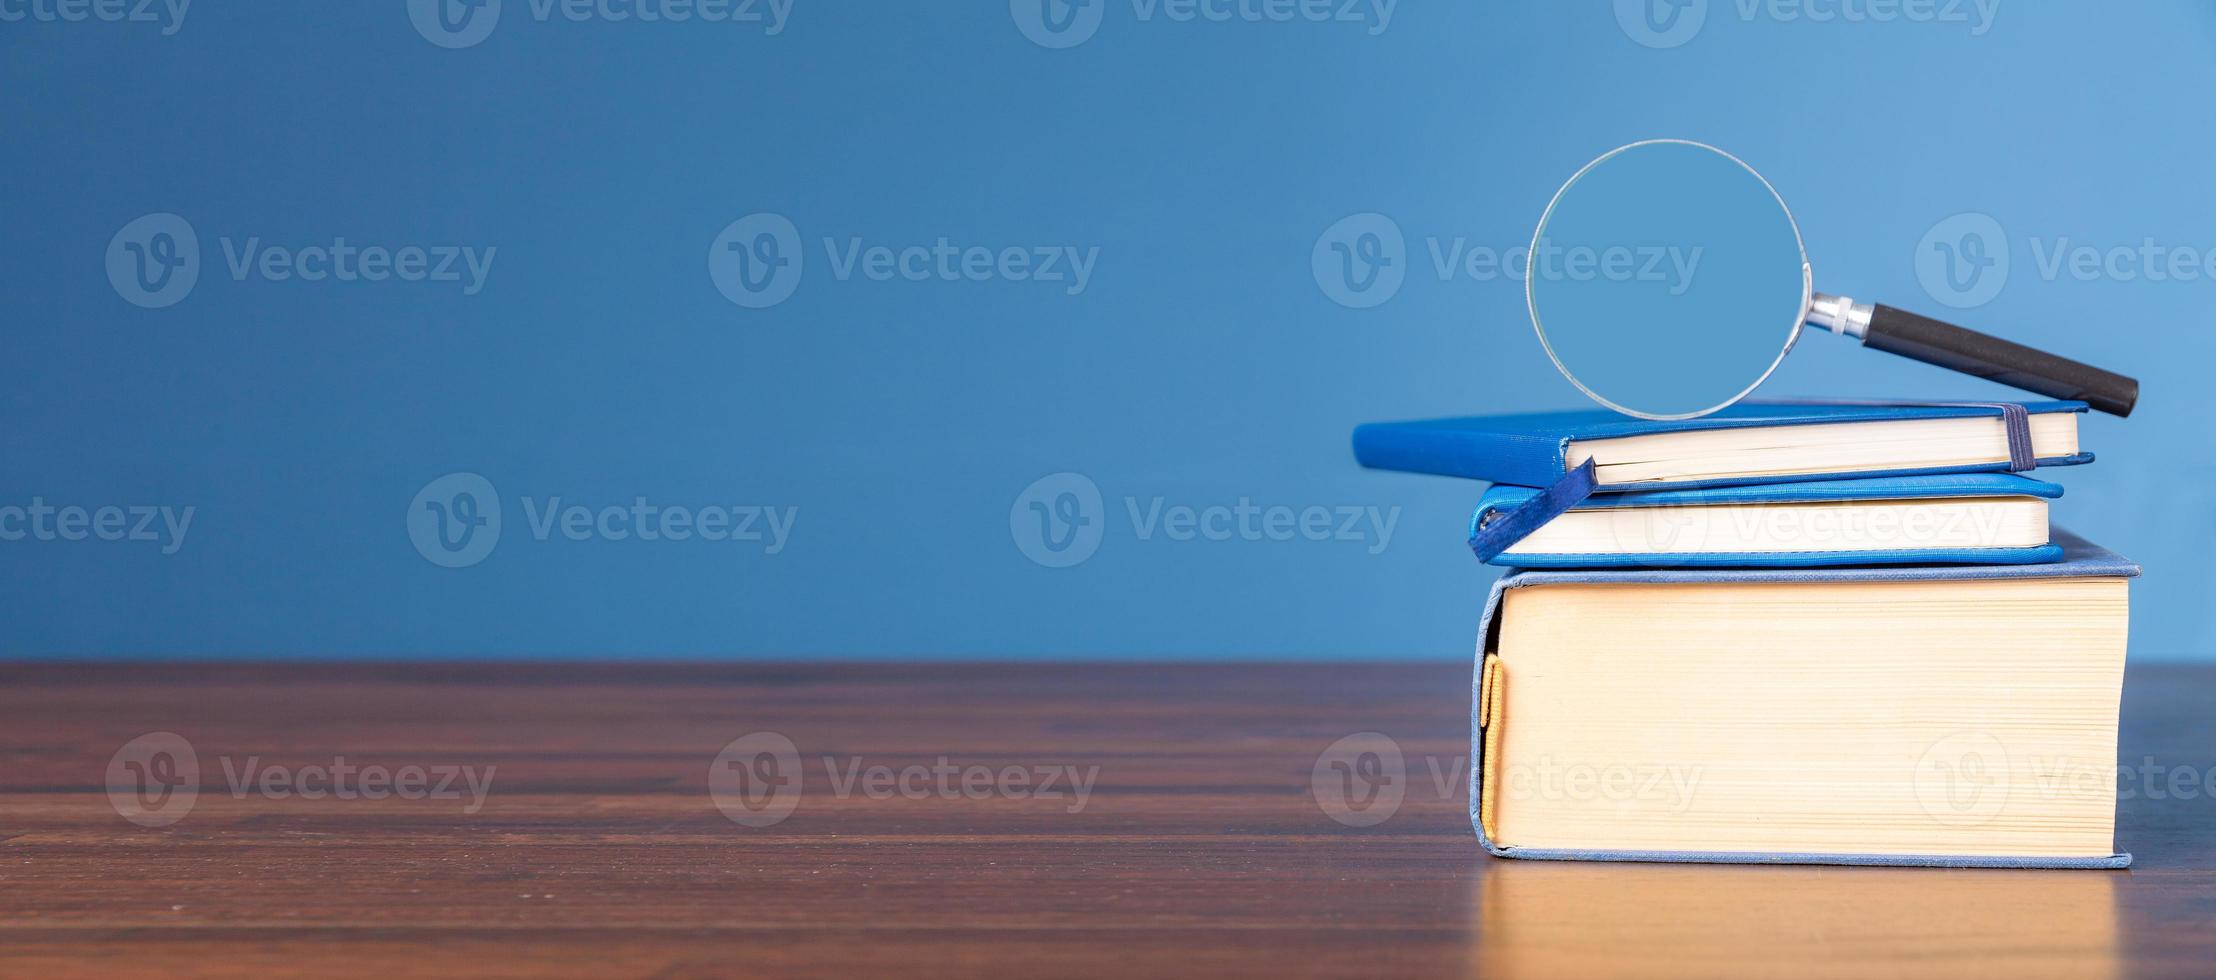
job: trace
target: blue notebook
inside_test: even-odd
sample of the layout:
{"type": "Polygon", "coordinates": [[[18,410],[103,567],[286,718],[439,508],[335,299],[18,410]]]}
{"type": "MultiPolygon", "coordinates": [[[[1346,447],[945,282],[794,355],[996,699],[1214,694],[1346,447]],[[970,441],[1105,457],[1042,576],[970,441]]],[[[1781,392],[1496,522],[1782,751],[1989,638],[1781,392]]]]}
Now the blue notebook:
{"type": "MultiPolygon", "coordinates": [[[[1698,570],[1521,570],[1502,577],[1493,586],[1484,611],[1473,690],[1470,796],[1472,820],[1484,849],[1497,857],[1522,859],[1767,864],[1813,864],[2003,868],[2121,868],[2130,865],[2131,855],[2119,852],[2089,855],[1897,853],[1899,846],[1865,854],[1849,850],[1779,852],[1717,848],[1690,850],[1519,846],[1498,841],[1490,828],[1501,817],[1487,809],[1489,786],[1498,777],[1499,760],[1503,731],[1513,731],[1521,711],[1555,711],[1572,720],[1582,713],[1576,701],[1578,686],[1547,675],[1564,671],[1579,653],[1553,645],[1501,655],[1506,597],[1515,590],[1554,586],[1747,583],[1970,582],[1989,580],[2133,578],[2141,572],[2136,564],[2058,528],[2053,534],[2066,553],[2060,562],[2024,565],[1882,568],[1698,570]],[[1525,701],[1507,693],[1522,689],[1525,701]]],[[[2121,685],[2124,608],[2118,604],[2099,614],[2062,609],[2073,603],[2018,596],[2012,609],[2068,622],[2068,629],[2054,629],[2046,622],[2027,622],[2017,627],[2057,658],[2083,655],[2082,663],[2043,663],[2038,670],[1967,672],[1936,663],[1930,676],[1906,677],[1898,684],[1882,683],[1889,673],[1872,682],[1882,693],[1868,700],[1824,685],[1806,673],[1757,678],[1717,675],[1717,663],[1668,662],[1658,666],[1679,677],[1689,677],[1720,695],[1711,705],[1748,705],[1755,729],[1773,733],[1805,733],[1829,711],[1859,720],[1819,731],[1819,739],[1852,746],[1912,719],[1939,730],[1956,727],[1932,700],[1953,685],[1976,696],[1963,710],[1962,729],[1973,730],[1952,747],[1957,754],[1938,761],[1958,763],[1956,770],[1974,781],[1967,784],[1970,826],[1989,826],[1996,815],[1976,809],[1978,789],[1993,787],[1993,773],[2007,771],[2005,754],[1997,764],[1988,756],[1986,769],[1961,766],[1963,745],[1980,750],[1975,731],[1981,724],[2020,737],[1997,713],[2001,706],[2043,686],[2076,682],[2087,698],[2082,715],[2055,720],[2060,736],[2025,735],[2029,743],[2058,754],[2062,738],[2107,736],[2108,790],[2106,814],[2113,819],[2113,772],[2116,687],[2101,688],[2102,680],[2121,685]],[[1762,695],[1740,691],[1759,682],[1818,693],[1810,714],[1780,717],[1775,711],[1764,713],[1762,695]]],[[[1656,702],[1654,728],[1641,727],[1649,719],[1601,716],[1578,726],[1586,732],[1650,741],[1683,724],[1684,704],[1656,702]]],[[[1750,770],[1756,780],[1775,778],[1780,799],[1807,793],[1803,781],[1834,770],[1787,765],[1773,768],[1759,765],[1750,770]]],[[[1944,617],[1982,608],[1984,603],[1959,596],[1937,596],[1921,615],[1944,617]]],[[[1937,783],[1926,809],[1935,819],[1950,815],[1936,808],[1951,805],[1953,784],[1937,783]]],[[[1858,820],[1880,828],[1891,826],[1873,817],[1841,812],[1838,822],[1859,834],[1858,820]]],[[[2011,812],[2012,832],[2047,820],[2044,809],[2032,816],[2011,812]]],[[[1668,607],[1687,607],[1695,619],[1708,613],[1690,606],[1694,600],[1680,593],[1667,598],[1668,607]]],[[[1573,746],[1556,762],[1571,770],[1586,764],[1576,758],[1587,747],[1573,746]]],[[[1923,801],[1926,753],[1913,767],[1917,800],[1923,801]]],[[[1512,788],[1527,795],[1535,784],[1527,774],[1512,788]]],[[[2018,761],[2038,765],[2041,757],[2019,749],[2018,761]]],[[[1640,630],[1669,630],[1668,622],[1628,626],[1640,630]]],[[[1991,654],[2012,663],[2018,649],[2002,649],[1991,654]]],[[[1850,799],[1873,798],[1874,789],[1856,789],[1850,799]]],[[[1898,597],[1886,592],[1866,601],[1895,602],[1898,597]]],[[[1571,633],[1590,628],[1595,620],[1586,616],[1571,633]]],[[[1507,806],[1527,806],[1528,795],[1508,800],[1507,806]]],[[[1832,631],[1850,627],[1821,623],[1811,628],[1832,631]]],[[[1803,671],[1821,668],[1821,660],[1813,666],[1804,660],[1797,665],[1803,671]]],[[[1644,693],[1645,681],[1622,681],[1644,693]]],[[[2085,606],[2086,596],[2072,593],[2077,605],[2085,606]]],[[[2047,790],[2018,788],[2017,793],[2035,794],[2047,790]]],[[[2112,841],[2102,838],[2102,849],[2113,852],[2112,841]]],[[[1645,657],[1647,647],[1625,655],[1645,657]]],[[[1837,601],[1839,594],[1832,590],[1826,601],[1837,601]]],[[[2015,621],[2004,610],[2001,622],[2015,621]]],[[[1742,597],[1720,601],[1748,602],[1742,597]]],[[[1587,782],[1606,786],[1606,779],[1587,782]]]]}
{"type": "MultiPolygon", "coordinates": [[[[1644,420],[1601,410],[1482,416],[1365,424],[1356,429],[1352,443],[1357,460],[1365,467],[1467,478],[1532,487],[1552,487],[1588,458],[1596,463],[1596,484],[1601,492],[2010,469],[2010,449],[1999,409],[1969,405],[1877,405],[1742,403],[1703,418],[1669,421],[1644,420]],[[1668,441],[1611,442],[1664,434],[1680,434],[1668,441]],[[1927,425],[1876,429],[1867,425],[1905,422],[1927,425]],[[1750,443],[1739,430],[1767,429],[1750,443]]],[[[2036,463],[2043,466],[2090,462],[2093,457],[2077,448],[2076,421],[2087,405],[2074,401],[2025,402],[2036,463]]]]}
{"type": "Polygon", "coordinates": [[[2049,539],[2046,500],[2061,497],[2062,486],[2007,473],[1965,473],[1595,494],[1536,528],[1506,528],[1508,540],[1479,545],[1504,516],[1545,493],[1534,488],[1496,484],[1485,493],[1470,521],[1473,544],[1491,565],[1528,568],[1689,567],[1810,567],[1867,564],[2030,564],[2060,561],[2063,550],[2049,539]],[[1908,509],[1868,506],[1879,501],[1920,502],[1908,509]]]}

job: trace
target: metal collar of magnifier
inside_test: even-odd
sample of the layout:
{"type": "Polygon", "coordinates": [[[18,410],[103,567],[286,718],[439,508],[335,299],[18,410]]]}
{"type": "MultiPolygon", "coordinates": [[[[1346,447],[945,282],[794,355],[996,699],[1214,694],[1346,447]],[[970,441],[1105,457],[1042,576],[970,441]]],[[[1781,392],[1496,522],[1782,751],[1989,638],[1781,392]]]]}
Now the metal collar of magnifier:
{"type": "Polygon", "coordinates": [[[1866,303],[1859,303],[1849,298],[1820,293],[1810,293],[1810,301],[1805,318],[1806,323],[1861,341],[1866,340],[1868,329],[1874,313],[1874,305],[1866,303]]]}

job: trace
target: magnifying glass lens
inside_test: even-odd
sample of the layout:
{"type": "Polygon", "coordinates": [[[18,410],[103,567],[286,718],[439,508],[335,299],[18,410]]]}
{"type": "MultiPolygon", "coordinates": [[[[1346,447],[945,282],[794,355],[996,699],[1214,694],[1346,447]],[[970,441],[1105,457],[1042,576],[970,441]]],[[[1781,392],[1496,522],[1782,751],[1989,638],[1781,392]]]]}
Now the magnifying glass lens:
{"type": "Polygon", "coordinates": [[[1735,402],[1766,378],[1789,349],[1805,317],[1809,285],[1801,239],[1783,202],[1762,178],[1733,157],[1703,145],[1661,140],[1624,147],[1590,164],[1561,189],[1540,223],[1530,259],[1527,292],[1534,324],[1556,365],[1587,394],[1621,412],[1652,418],[1683,418],[1706,414],[1735,402]]]}

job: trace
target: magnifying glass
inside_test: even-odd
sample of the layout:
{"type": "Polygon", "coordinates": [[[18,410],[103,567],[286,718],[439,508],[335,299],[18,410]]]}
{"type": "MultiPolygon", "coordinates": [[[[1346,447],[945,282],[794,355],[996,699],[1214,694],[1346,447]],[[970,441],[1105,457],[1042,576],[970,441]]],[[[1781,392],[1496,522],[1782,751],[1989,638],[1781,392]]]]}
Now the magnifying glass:
{"type": "Polygon", "coordinates": [[[2137,380],[2049,353],[1898,309],[1815,292],[1799,229],[1776,190],[1746,163],[1715,147],[1686,140],[1652,140],[1622,146],[1585,165],[1554,195],[1535,232],[1526,279],[1530,315],[1548,355],[1567,378],[1593,400],[1625,414],[1656,420],[1705,416],[1740,401],[1773,373],[1807,325],[1859,340],[1863,345],[2057,398],[2080,400],[2103,412],[2126,417],[2137,401],[2137,380]]]}

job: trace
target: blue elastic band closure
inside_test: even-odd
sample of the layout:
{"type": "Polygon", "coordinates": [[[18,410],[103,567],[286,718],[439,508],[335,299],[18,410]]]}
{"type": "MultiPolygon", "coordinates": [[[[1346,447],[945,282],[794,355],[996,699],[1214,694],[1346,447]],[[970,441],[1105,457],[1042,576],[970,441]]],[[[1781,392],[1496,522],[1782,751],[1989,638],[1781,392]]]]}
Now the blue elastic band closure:
{"type": "Polygon", "coordinates": [[[1489,561],[1548,522],[1571,509],[1594,493],[1598,486],[1595,461],[1589,459],[1536,496],[1508,511],[1482,513],[1473,524],[1469,545],[1480,561],[1489,561]]]}

